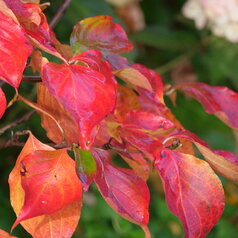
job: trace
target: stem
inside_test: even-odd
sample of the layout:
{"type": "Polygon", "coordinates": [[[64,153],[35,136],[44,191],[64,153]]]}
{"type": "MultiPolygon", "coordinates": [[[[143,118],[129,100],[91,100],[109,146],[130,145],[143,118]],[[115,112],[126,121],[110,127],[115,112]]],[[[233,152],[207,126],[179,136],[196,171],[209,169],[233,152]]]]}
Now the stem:
{"type": "Polygon", "coordinates": [[[41,77],[42,76],[25,75],[27,76],[23,76],[22,80],[26,82],[36,83],[41,82],[42,82],[41,77]]]}
{"type": "Polygon", "coordinates": [[[163,65],[162,66],[155,69],[156,72],[157,70],[160,74],[164,74],[166,73],[172,69],[176,67],[175,66],[184,61],[189,57],[189,54],[183,54],[176,58],[163,65]]]}
{"type": "Polygon", "coordinates": [[[18,99],[19,95],[17,89],[16,92],[14,96],[10,102],[8,103],[7,108],[8,108],[14,104],[18,99]]]}
{"type": "Polygon", "coordinates": [[[71,0],[64,0],[64,1],[61,6],[60,6],[58,10],[52,19],[49,24],[51,28],[54,28],[57,24],[60,19],[63,15],[64,11],[66,10],[68,6],[71,2],[71,0]]]}
{"type": "Polygon", "coordinates": [[[37,111],[38,111],[46,115],[52,119],[56,124],[59,129],[60,130],[63,137],[63,141],[65,141],[65,134],[63,129],[59,124],[55,118],[49,113],[40,107],[35,103],[25,98],[20,95],[19,94],[18,99],[23,101],[24,103],[33,108],[37,111]]]}
{"type": "Polygon", "coordinates": [[[184,61],[200,50],[204,47],[207,46],[215,40],[216,38],[212,36],[208,36],[208,37],[203,38],[199,43],[194,46],[194,47],[184,54],[181,55],[165,64],[155,69],[156,72],[157,70],[160,74],[164,74],[173,69],[180,63],[184,61]]]}
{"type": "Polygon", "coordinates": [[[0,135],[1,135],[6,131],[13,128],[22,123],[28,120],[35,112],[36,111],[30,111],[21,118],[16,120],[11,123],[0,129],[0,135]]]}

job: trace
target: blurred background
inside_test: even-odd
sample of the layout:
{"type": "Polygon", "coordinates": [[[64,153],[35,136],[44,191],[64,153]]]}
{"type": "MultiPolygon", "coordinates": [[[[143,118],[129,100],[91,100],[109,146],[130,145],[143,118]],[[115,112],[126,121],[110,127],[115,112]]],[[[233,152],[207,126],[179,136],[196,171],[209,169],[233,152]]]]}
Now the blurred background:
{"type": "MultiPolygon", "coordinates": [[[[105,14],[112,16],[116,22],[122,25],[127,32],[130,39],[135,46],[134,50],[126,55],[131,62],[141,63],[155,70],[161,74],[166,84],[175,84],[179,82],[194,81],[200,81],[212,85],[227,86],[233,90],[238,92],[238,0],[231,1],[234,5],[228,5],[229,1],[209,0],[210,4],[204,4],[205,0],[145,0],[141,1],[133,0],[73,0],[54,30],[58,38],[62,43],[69,44],[69,38],[74,25],[82,18],[105,14]],[[225,5],[217,5],[218,2],[226,2],[225,5]]],[[[109,208],[100,196],[96,189],[93,185],[89,192],[85,196],[80,223],[73,237],[92,238],[143,238],[143,233],[139,227],[126,221],[109,208]]],[[[198,102],[187,98],[179,94],[176,108],[166,97],[166,103],[181,122],[185,128],[195,133],[213,148],[238,152],[238,135],[212,115],[206,114],[198,102]]],[[[183,230],[177,218],[168,211],[159,179],[153,176],[148,182],[151,190],[150,219],[149,227],[154,238],[168,238],[183,237],[183,230]]],[[[15,219],[15,215],[10,205],[9,199],[8,176],[21,149],[20,147],[10,147],[1,150],[0,157],[0,228],[9,231],[15,219]]],[[[207,237],[212,238],[237,237],[238,231],[238,185],[221,178],[225,189],[226,197],[226,207],[222,218],[207,237]]],[[[14,128],[13,131],[29,129],[42,141],[47,141],[44,129],[40,125],[40,119],[38,115],[34,115],[30,120],[14,128]]],[[[6,113],[0,124],[0,128],[20,117],[30,109],[21,103],[17,101],[6,113]]],[[[50,21],[63,1],[58,0],[52,0],[50,5],[44,12],[50,21]]],[[[31,99],[35,98],[35,87],[22,85],[20,89],[31,99]]],[[[13,235],[23,238],[31,237],[19,226],[14,230],[13,235]]],[[[13,96],[14,92],[10,86],[4,85],[4,91],[8,93],[8,100],[13,96]]],[[[11,137],[11,131],[7,131],[1,136],[0,144],[7,140],[11,137]]]]}

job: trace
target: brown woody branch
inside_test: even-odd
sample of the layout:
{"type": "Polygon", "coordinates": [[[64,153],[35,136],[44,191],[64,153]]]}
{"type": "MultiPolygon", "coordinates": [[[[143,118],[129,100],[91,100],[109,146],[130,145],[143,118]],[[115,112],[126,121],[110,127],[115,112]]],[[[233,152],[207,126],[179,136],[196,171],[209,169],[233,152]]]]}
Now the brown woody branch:
{"type": "Polygon", "coordinates": [[[60,19],[63,15],[63,14],[71,2],[71,0],[64,0],[64,1],[57,11],[53,18],[52,19],[49,24],[51,28],[54,28],[57,24],[60,19]]]}
{"type": "Polygon", "coordinates": [[[11,129],[24,122],[28,120],[35,112],[36,111],[31,111],[29,112],[19,119],[16,120],[9,124],[4,127],[0,128],[0,135],[1,135],[6,131],[11,129]]]}
{"type": "Polygon", "coordinates": [[[41,77],[42,76],[38,76],[32,75],[34,76],[30,75],[24,75],[22,79],[23,81],[28,82],[35,83],[42,82],[41,77]]]}

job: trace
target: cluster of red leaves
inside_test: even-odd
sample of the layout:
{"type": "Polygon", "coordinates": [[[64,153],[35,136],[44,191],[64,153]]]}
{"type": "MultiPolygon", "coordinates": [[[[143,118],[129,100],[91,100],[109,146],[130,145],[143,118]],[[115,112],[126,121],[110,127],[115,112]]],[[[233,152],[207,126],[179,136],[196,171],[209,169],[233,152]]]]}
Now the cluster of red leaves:
{"type": "MultiPolygon", "coordinates": [[[[186,238],[201,238],[206,236],[219,219],[224,209],[224,192],[220,181],[214,171],[234,181],[238,181],[238,157],[227,151],[213,150],[195,135],[185,130],[166,106],[163,99],[164,84],[161,77],[154,71],[140,64],[131,65],[120,53],[128,52],[133,48],[123,29],[108,16],[98,16],[85,19],[76,24],[71,36],[71,47],[74,53],[58,41],[49,26],[39,4],[23,3],[18,0],[0,0],[1,50],[0,78],[15,88],[17,93],[29,55],[31,59],[30,66],[41,75],[42,83],[38,83],[37,103],[30,103],[40,115],[48,137],[56,144],[66,145],[64,149],[55,149],[38,141],[29,131],[29,137],[9,177],[11,203],[17,217],[12,229],[19,223],[35,238],[52,237],[71,237],[78,223],[82,202],[82,187],[86,192],[91,183],[95,182],[101,194],[109,205],[124,218],[141,226],[147,238],[151,236],[148,229],[149,215],[148,209],[150,196],[146,181],[149,177],[150,165],[157,171],[163,183],[167,203],[171,212],[179,218],[183,225],[186,238]],[[131,169],[120,168],[112,163],[111,149],[127,162],[131,169]],[[39,50],[52,54],[62,60],[62,64],[52,63],[42,56],[39,50]],[[194,156],[193,143],[206,159],[202,161],[194,156]],[[124,81],[126,85],[118,85],[115,76],[124,81]],[[74,151],[74,161],[67,153],[67,149],[74,151]]],[[[238,129],[238,94],[225,87],[214,87],[201,83],[178,84],[173,90],[179,90],[191,96],[200,102],[207,112],[214,114],[232,128],[238,129]]],[[[6,99],[4,93],[0,88],[0,119],[6,110],[6,99]]],[[[6,238],[10,235],[4,233],[6,238]]]]}

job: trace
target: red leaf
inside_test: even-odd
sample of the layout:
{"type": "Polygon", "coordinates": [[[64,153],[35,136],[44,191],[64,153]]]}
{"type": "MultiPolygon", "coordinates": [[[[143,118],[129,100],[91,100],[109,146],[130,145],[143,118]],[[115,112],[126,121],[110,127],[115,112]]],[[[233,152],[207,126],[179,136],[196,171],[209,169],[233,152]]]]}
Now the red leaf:
{"type": "Polygon", "coordinates": [[[18,88],[22,78],[23,71],[25,67],[27,59],[31,52],[32,48],[29,44],[29,42],[24,35],[21,27],[11,18],[6,16],[0,12],[0,24],[1,28],[0,41],[1,48],[0,49],[0,56],[1,60],[0,69],[0,78],[8,83],[12,86],[17,89],[18,88]]]}
{"type": "Polygon", "coordinates": [[[90,49],[94,49],[102,51],[107,52],[121,53],[130,51],[133,47],[129,41],[122,27],[112,21],[112,17],[104,15],[99,16],[87,18],[82,20],[76,24],[73,31],[71,35],[70,41],[72,46],[77,52],[81,52],[90,49]]]}
{"type": "Polygon", "coordinates": [[[126,58],[115,53],[111,53],[107,52],[108,53],[104,53],[104,59],[108,61],[110,64],[113,70],[119,70],[123,68],[127,68],[131,66],[132,65],[128,62],[127,58],[126,58]]]}
{"type": "Polygon", "coordinates": [[[69,157],[65,149],[60,149],[62,150],[48,151],[40,150],[34,151],[22,158],[21,163],[24,170],[24,174],[22,174],[22,186],[25,192],[25,198],[24,205],[15,222],[12,229],[22,221],[37,216],[55,213],[71,203],[80,199],[82,195],[82,184],[77,178],[74,161],[69,157]]]}
{"type": "Polygon", "coordinates": [[[162,130],[167,130],[174,127],[174,125],[172,122],[165,118],[149,112],[132,110],[132,111],[129,112],[123,122],[123,127],[126,128],[132,128],[142,130],[140,131],[145,130],[155,131],[162,130]]]}
{"type": "Polygon", "coordinates": [[[206,84],[202,83],[194,82],[183,84],[177,86],[176,89],[180,90],[184,92],[200,102],[206,111],[207,113],[214,114],[221,120],[231,127],[238,129],[238,93],[231,90],[226,87],[210,86],[206,84]]]}
{"type": "Polygon", "coordinates": [[[0,87],[0,120],[5,112],[7,104],[6,98],[4,93],[0,87]]]}
{"type": "Polygon", "coordinates": [[[150,84],[153,89],[153,92],[139,88],[137,90],[141,96],[146,97],[153,100],[157,101],[163,104],[164,104],[163,96],[163,92],[164,88],[162,79],[160,75],[156,72],[148,68],[143,65],[139,64],[134,64],[132,67],[137,70],[142,74],[148,79],[150,84]]]}
{"type": "MultiPolygon", "coordinates": [[[[20,223],[34,238],[43,238],[47,237],[52,238],[70,238],[77,226],[80,217],[81,205],[81,201],[77,202],[74,202],[68,205],[63,209],[57,212],[50,215],[44,215],[29,219],[20,223]]],[[[31,133],[26,143],[17,160],[14,168],[10,174],[9,179],[10,192],[10,196],[11,204],[16,214],[18,215],[24,205],[24,201],[25,193],[22,187],[21,182],[21,178],[20,171],[22,171],[22,167],[20,163],[23,158],[27,155],[33,151],[40,150],[45,150],[52,151],[53,149],[37,140],[31,133]]]]}
{"type": "Polygon", "coordinates": [[[110,84],[116,84],[116,80],[112,75],[110,67],[108,63],[104,60],[102,55],[100,51],[94,50],[89,50],[87,51],[82,53],[74,56],[74,57],[70,59],[69,63],[71,63],[75,61],[78,62],[79,65],[85,66],[98,72],[104,75],[109,83],[110,81],[110,84]]]}
{"type": "Polygon", "coordinates": [[[92,143],[95,135],[91,135],[92,131],[107,114],[111,112],[114,108],[116,96],[116,86],[115,81],[108,64],[105,62],[103,66],[108,65],[107,77],[100,73],[87,67],[78,65],[61,65],[53,63],[49,63],[44,65],[42,76],[42,79],[48,88],[51,94],[55,96],[62,104],[66,110],[70,112],[78,123],[81,135],[80,140],[80,144],[83,149],[88,149],[92,143]]]}
{"type": "Polygon", "coordinates": [[[205,142],[201,140],[194,134],[188,131],[184,130],[180,131],[179,131],[172,133],[171,138],[184,138],[188,140],[193,142],[201,153],[212,168],[217,172],[227,178],[234,181],[238,182],[238,156],[232,153],[232,152],[220,150],[212,150],[205,142]]]}
{"type": "Polygon", "coordinates": [[[56,46],[60,44],[56,38],[55,35],[48,25],[46,17],[42,12],[38,4],[28,3],[23,3],[18,0],[4,0],[9,8],[13,11],[21,25],[34,45],[45,51],[58,57],[65,61],[64,57],[57,51],[56,46]]]}
{"type": "Polygon", "coordinates": [[[161,157],[157,158],[154,165],[158,172],[163,182],[165,193],[167,203],[170,211],[180,219],[185,230],[186,238],[202,238],[206,236],[219,219],[222,214],[224,207],[224,194],[221,182],[206,162],[198,159],[191,155],[183,154],[176,151],[172,151],[168,149],[161,150],[161,157]]]}
{"type": "Polygon", "coordinates": [[[95,179],[97,185],[100,192],[109,205],[118,213],[123,217],[128,220],[141,226],[144,227],[148,224],[149,217],[148,208],[150,196],[148,188],[144,180],[139,177],[133,170],[120,168],[115,166],[110,163],[110,154],[106,151],[99,149],[92,151],[97,164],[97,173],[95,179]]]}
{"type": "Polygon", "coordinates": [[[123,139],[127,142],[128,142],[140,151],[144,153],[147,157],[153,160],[154,156],[153,155],[162,145],[161,141],[149,135],[144,132],[135,129],[127,128],[120,128],[120,134],[123,139]]]}

